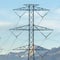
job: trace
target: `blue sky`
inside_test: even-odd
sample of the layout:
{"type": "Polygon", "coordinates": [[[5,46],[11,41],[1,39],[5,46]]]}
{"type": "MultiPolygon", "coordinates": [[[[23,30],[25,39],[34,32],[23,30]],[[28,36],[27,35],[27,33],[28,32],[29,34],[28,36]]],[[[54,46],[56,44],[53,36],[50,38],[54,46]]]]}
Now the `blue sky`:
{"type": "MultiPolygon", "coordinates": [[[[25,46],[28,42],[28,41],[27,39],[29,39],[24,37],[28,36],[27,34],[26,36],[24,35],[28,32],[23,32],[21,36],[19,36],[17,40],[15,37],[16,36],[12,36],[14,35],[9,31],[9,28],[17,26],[15,24],[19,21],[19,17],[17,16],[16,15],[12,9],[22,7],[24,3],[25,4],[33,4],[31,3],[35,4],[35,3],[40,5],[40,7],[46,8],[50,9],[50,11],[46,17],[45,15],[45,17],[41,23],[41,24],[38,25],[40,25],[54,29],[53,33],[46,39],[44,39],[43,35],[42,37],[43,39],[40,38],[41,35],[36,33],[36,37],[37,36],[39,37],[35,39],[37,40],[35,41],[36,45],[39,45],[46,48],[50,49],[54,47],[60,47],[60,0],[0,0],[0,38],[1,36],[0,41],[0,49],[6,49],[3,51],[1,52],[3,53],[7,52],[5,50],[8,49],[6,50],[12,49],[10,48],[15,39],[18,41],[16,42],[15,42],[14,46],[11,48],[13,48],[18,47],[22,45],[22,43],[24,43],[24,44],[25,46]],[[27,41],[25,44],[24,42],[26,41],[27,41]]],[[[18,25],[19,26],[23,24],[25,24],[28,20],[26,19],[28,18],[26,17],[25,17],[27,14],[25,16],[24,15],[18,25]],[[24,21],[26,20],[27,20],[27,21],[24,21]]],[[[37,22],[37,20],[39,21],[35,24],[37,24],[40,22],[41,16],[40,18],[37,14],[35,19],[37,22]]],[[[23,13],[21,12],[20,12],[21,14],[23,13]]],[[[18,32],[19,34],[19,31],[18,32]]]]}

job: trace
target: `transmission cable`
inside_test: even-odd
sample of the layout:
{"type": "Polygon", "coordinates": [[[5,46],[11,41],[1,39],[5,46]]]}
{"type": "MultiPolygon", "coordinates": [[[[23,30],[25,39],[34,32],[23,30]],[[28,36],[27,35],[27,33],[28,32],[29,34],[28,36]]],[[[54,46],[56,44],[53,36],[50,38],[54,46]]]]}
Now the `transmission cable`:
{"type": "Polygon", "coordinates": [[[43,15],[43,16],[39,14],[41,13],[37,12],[36,12],[42,19],[41,19],[39,24],[38,22],[38,26],[42,21],[43,19],[48,13],[49,11],[48,12],[43,15]]]}
{"type": "Polygon", "coordinates": [[[16,41],[17,41],[18,37],[16,37],[13,41],[11,45],[9,50],[7,51],[13,50],[10,48],[12,48],[16,41]]]}
{"type": "Polygon", "coordinates": [[[3,45],[4,45],[4,44],[7,40],[8,42],[11,37],[11,34],[10,34],[7,39],[3,41],[0,45],[0,46],[3,45]]]}
{"type": "Polygon", "coordinates": [[[20,35],[23,33],[21,32],[17,35],[14,34],[13,31],[10,31],[16,38],[20,35]]]}
{"type": "Polygon", "coordinates": [[[51,32],[46,36],[35,26],[45,38],[44,39],[44,41],[47,41],[45,39],[47,39],[47,37],[53,32],[51,32]]]}
{"type": "Polygon", "coordinates": [[[39,55],[41,58],[42,60],[43,58],[49,51],[48,51],[42,55],[38,53],[40,52],[36,51],[39,55]]]}
{"type": "Polygon", "coordinates": [[[24,45],[26,46],[22,46],[14,49],[12,50],[26,50],[26,47],[29,45],[24,45]]]}
{"type": "Polygon", "coordinates": [[[47,36],[45,35],[35,26],[46,39],[52,32],[50,32],[47,36]]]}
{"type": "Polygon", "coordinates": [[[17,12],[13,12],[19,17],[18,23],[17,21],[16,26],[18,25],[20,20],[21,20],[21,17],[25,15],[26,12],[25,12],[20,16],[17,12]]]}

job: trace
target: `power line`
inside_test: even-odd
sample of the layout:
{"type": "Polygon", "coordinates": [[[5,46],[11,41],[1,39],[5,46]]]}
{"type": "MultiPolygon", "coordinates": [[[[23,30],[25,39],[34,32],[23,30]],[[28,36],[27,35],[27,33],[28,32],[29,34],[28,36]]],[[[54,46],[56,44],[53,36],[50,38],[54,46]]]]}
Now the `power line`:
{"type": "Polygon", "coordinates": [[[40,24],[44,18],[48,13],[50,11],[47,11],[43,16],[38,12],[36,12],[41,18],[40,22],[37,24],[40,25],[40,24]]]}

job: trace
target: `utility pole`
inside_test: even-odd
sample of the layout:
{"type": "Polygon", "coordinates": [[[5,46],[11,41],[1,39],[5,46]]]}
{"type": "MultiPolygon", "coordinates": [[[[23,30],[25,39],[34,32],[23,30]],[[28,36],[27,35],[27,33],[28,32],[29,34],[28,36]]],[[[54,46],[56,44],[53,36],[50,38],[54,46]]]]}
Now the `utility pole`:
{"type": "Polygon", "coordinates": [[[35,60],[34,51],[35,50],[34,45],[34,39],[35,41],[34,36],[34,31],[53,31],[53,29],[50,29],[45,27],[39,26],[34,24],[34,12],[37,11],[49,11],[49,9],[41,8],[37,5],[39,4],[24,4],[25,6],[20,8],[14,9],[12,10],[16,11],[14,10],[19,11],[28,11],[28,15],[29,19],[28,25],[26,25],[14,28],[13,28],[9,30],[14,30],[12,31],[17,30],[18,30],[22,31],[20,30],[24,31],[28,31],[28,60],[31,60],[30,56],[31,58],[30,53],[32,49],[32,52],[33,56],[32,54],[32,60],[35,60]],[[28,29],[26,28],[23,27],[28,27],[28,29]],[[32,47],[33,48],[31,48],[31,47],[32,47]]]}

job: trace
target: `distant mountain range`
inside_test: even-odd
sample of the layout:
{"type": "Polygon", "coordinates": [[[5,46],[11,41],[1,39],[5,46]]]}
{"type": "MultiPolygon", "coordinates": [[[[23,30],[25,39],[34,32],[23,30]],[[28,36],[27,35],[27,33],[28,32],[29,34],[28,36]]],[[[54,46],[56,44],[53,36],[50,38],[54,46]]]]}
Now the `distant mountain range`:
{"type": "MultiPolygon", "coordinates": [[[[34,46],[35,50],[34,51],[35,60],[60,60],[60,47],[58,48],[54,48],[50,50],[47,49],[39,46],[34,46]]],[[[11,52],[8,54],[4,55],[0,55],[0,60],[28,60],[28,50],[24,50],[26,51],[18,52],[11,52]]],[[[31,50],[30,53],[30,60],[32,60],[33,52],[33,50],[31,50]]]]}

